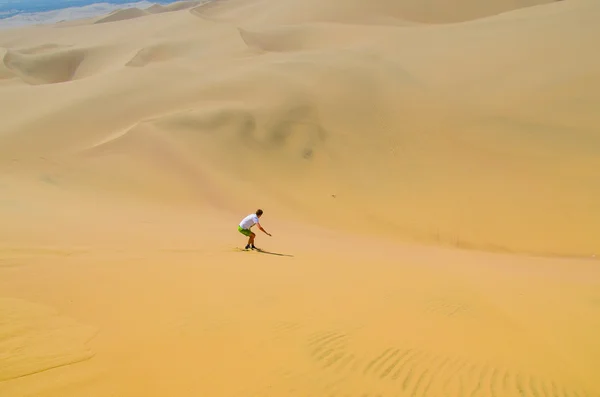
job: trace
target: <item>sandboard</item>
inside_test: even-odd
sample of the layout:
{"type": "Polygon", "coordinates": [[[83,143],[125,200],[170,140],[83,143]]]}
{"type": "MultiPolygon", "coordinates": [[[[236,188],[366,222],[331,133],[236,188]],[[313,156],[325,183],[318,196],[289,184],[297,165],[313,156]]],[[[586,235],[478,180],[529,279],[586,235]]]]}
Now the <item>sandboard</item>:
{"type": "Polygon", "coordinates": [[[262,252],[262,250],[260,249],[248,249],[236,247],[232,250],[239,252],[262,252]]]}

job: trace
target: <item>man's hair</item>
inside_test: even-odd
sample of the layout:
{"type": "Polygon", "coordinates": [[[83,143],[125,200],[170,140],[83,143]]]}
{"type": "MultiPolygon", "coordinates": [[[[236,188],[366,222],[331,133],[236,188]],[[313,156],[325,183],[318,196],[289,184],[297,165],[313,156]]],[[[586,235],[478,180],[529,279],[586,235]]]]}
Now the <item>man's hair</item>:
{"type": "Polygon", "coordinates": [[[256,215],[259,216],[263,214],[263,210],[262,209],[258,209],[256,212],[256,215]]]}

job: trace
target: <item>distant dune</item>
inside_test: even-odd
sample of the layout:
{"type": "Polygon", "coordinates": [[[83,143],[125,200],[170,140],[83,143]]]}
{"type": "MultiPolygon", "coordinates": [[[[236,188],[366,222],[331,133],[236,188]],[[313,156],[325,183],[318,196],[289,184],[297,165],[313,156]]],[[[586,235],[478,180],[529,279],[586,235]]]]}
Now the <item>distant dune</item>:
{"type": "Polygon", "coordinates": [[[166,9],[163,5],[159,4],[153,4],[153,5],[147,8],[146,10],[147,12],[155,14],[165,12],[165,8],[166,9]]]}
{"type": "Polygon", "coordinates": [[[201,3],[205,3],[208,1],[204,0],[197,0],[195,1],[180,1],[169,4],[164,6],[163,8],[166,12],[170,12],[184,10],[191,8],[198,5],[199,1],[201,3]]]}
{"type": "Polygon", "coordinates": [[[95,23],[103,23],[119,21],[137,18],[153,14],[158,14],[168,12],[180,11],[188,9],[203,3],[205,1],[181,1],[166,5],[154,4],[146,9],[132,8],[119,9],[111,13],[107,16],[96,20],[95,23]]]}
{"type": "Polygon", "coordinates": [[[160,13],[178,11],[191,8],[199,5],[199,3],[203,3],[206,1],[181,1],[173,3],[167,5],[155,4],[145,10],[149,12],[156,14],[160,13]]]}
{"type": "Polygon", "coordinates": [[[0,395],[15,397],[143,396],[380,397],[595,397],[600,396],[600,266],[600,3],[596,0],[371,0],[218,0],[122,9],[101,16],[54,25],[0,30],[0,395]],[[258,250],[243,250],[249,240],[237,230],[240,220],[260,208],[265,211],[259,222],[271,236],[254,227],[258,250]]]}
{"type": "Polygon", "coordinates": [[[385,21],[394,18],[416,22],[429,23],[444,23],[465,21],[494,15],[499,13],[536,5],[552,3],[556,0],[518,0],[514,1],[500,0],[481,1],[463,0],[452,2],[441,0],[428,1],[412,0],[395,1],[391,0],[375,0],[371,1],[353,0],[338,2],[311,0],[300,1],[292,0],[283,0],[279,1],[269,0],[248,1],[244,0],[226,0],[212,2],[198,7],[194,10],[198,15],[226,20],[237,20],[241,23],[248,23],[252,21],[269,24],[315,22],[334,22],[371,23],[385,21]]]}
{"type": "MultiPolygon", "coordinates": [[[[0,19],[0,29],[32,25],[45,25],[56,24],[57,27],[79,25],[99,16],[105,16],[109,13],[119,9],[124,9],[134,7],[142,9],[152,6],[152,3],[142,0],[129,3],[119,3],[119,4],[103,2],[77,6],[81,2],[66,2],[70,7],[56,9],[48,11],[36,12],[22,12],[5,19],[0,19]]],[[[19,2],[17,1],[12,3],[16,9],[19,7],[19,2]]]]}
{"type": "Polygon", "coordinates": [[[142,17],[150,14],[149,12],[135,8],[129,8],[125,9],[118,10],[105,17],[98,20],[94,23],[105,23],[125,20],[142,17]]]}

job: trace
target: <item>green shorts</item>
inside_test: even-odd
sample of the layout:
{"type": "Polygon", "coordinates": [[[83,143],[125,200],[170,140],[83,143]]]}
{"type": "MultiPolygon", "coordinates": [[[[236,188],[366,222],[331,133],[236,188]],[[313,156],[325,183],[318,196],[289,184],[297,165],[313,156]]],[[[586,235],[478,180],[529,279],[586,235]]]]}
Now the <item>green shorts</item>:
{"type": "Polygon", "coordinates": [[[245,229],[238,225],[238,231],[244,235],[247,236],[251,236],[251,232],[252,233],[249,229],[245,229]]]}

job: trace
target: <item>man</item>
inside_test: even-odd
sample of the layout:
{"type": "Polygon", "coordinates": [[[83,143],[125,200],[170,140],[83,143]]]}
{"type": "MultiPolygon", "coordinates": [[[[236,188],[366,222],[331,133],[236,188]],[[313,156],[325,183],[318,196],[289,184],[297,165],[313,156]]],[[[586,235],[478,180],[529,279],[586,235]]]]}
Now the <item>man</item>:
{"type": "Polygon", "coordinates": [[[245,249],[257,249],[254,245],[255,233],[250,230],[256,223],[259,229],[269,236],[272,235],[262,228],[259,222],[259,218],[262,216],[263,212],[260,208],[254,214],[250,214],[241,221],[238,227],[238,231],[244,235],[249,237],[249,239],[245,249]]]}

